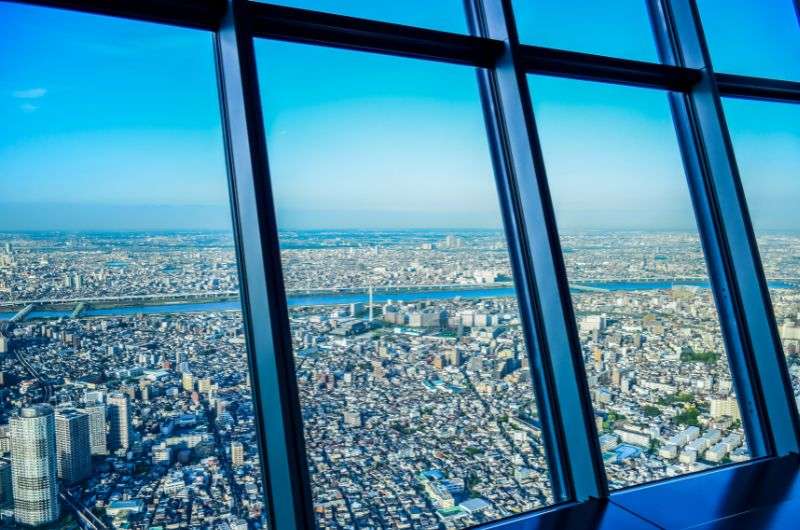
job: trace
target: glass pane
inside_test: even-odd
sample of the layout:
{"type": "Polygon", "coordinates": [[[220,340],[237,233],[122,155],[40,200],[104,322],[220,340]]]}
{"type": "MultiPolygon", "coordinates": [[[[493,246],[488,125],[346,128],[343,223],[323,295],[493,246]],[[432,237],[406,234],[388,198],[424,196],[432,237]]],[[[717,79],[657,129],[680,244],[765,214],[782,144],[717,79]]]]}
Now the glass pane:
{"type": "MultiPolygon", "coordinates": [[[[269,3],[285,6],[394,23],[457,33],[468,33],[467,22],[463,4],[461,0],[415,0],[391,1],[359,0],[276,0],[269,3]]],[[[256,0],[262,2],[267,0],[256,0]]]]}
{"type": "Polygon", "coordinates": [[[20,523],[40,524],[59,519],[54,528],[77,528],[77,509],[99,528],[264,527],[266,522],[242,327],[212,44],[210,33],[5,3],[0,8],[5,33],[0,42],[0,123],[0,330],[0,440],[2,492],[10,480],[14,496],[0,499],[20,523]],[[58,477],[65,497],[60,501],[55,488],[30,488],[31,480],[56,486],[58,477]],[[42,510],[24,502],[35,497],[46,502],[42,510]],[[34,441],[42,441],[44,451],[29,451],[34,441]],[[43,471],[31,477],[30,466],[39,464],[43,471]]]}
{"type": "Polygon", "coordinates": [[[724,347],[667,100],[662,92],[562,79],[531,77],[531,87],[566,264],[606,469],[612,489],[642,483],[749,458],[724,347]]]}
{"type": "Polygon", "coordinates": [[[715,72],[739,74],[796,80],[800,79],[800,14],[795,11],[792,0],[697,0],[715,72]]]}
{"type": "Polygon", "coordinates": [[[318,525],[325,528],[463,527],[543,506],[552,500],[528,366],[473,69],[356,52],[266,41],[257,43],[268,142],[311,478],[318,525]]]}
{"type": "Polygon", "coordinates": [[[789,366],[796,399],[800,402],[800,325],[798,321],[800,304],[800,217],[797,204],[800,199],[800,105],[747,100],[725,99],[723,103],[748,205],[772,299],[773,308],[789,366]]]}
{"type": "Polygon", "coordinates": [[[659,62],[645,1],[639,0],[617,0],[612,3],[592,0],[513,0],[520,42],[528,44],[623,58],[659,62]]]}

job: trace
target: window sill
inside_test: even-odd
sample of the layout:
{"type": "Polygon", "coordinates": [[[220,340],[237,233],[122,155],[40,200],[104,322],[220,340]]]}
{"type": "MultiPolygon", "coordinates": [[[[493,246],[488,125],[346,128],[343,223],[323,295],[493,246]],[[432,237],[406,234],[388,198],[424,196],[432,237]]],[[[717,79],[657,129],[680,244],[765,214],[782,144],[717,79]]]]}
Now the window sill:
{"type": "Polygon", "coordinates": [[[485,525],[480,529],[525,530],[550,530],[581,529],[611,530],[664,528],[669,529],[696,528],[705,530],[740,529],[779,529],[795,527],[800,516],[800,455],[792,455],[780,458],[768,458],[612,493],[609,499],[593,499],[580,503],[571,503],[485,525]]]}

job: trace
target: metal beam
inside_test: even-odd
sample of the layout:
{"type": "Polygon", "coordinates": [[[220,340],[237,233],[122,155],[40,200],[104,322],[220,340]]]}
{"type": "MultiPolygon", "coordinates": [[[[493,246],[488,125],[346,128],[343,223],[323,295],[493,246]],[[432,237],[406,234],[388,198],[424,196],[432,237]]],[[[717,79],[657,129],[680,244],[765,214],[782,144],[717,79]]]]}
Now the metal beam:
{"type": "Polygon", "coordinates": [[[596,81],[679,91],[687,91],[701,79],[699,70],[662,64],[617,58],[578,52],[527,45],[519,46],[520,60],[526,72],[596,81]]]}
{"type": "Polygon", "coordinates": [[[752,456],[783,455],[798,451],[800,445],[798,416],[783,352],[773,316],[771,303],[715,79],[696,4],[693,0],[648,0],[662,62],[701,69],[701,81],[687,94],[670,94],[671,104],[702,239],[736,389],[752,456]]]}
{"type": "Polygon", "coordinates": [[[467,3],[472,29],[477,34],[502,41],[506,44],[495,68],[480,74],[482,96],[493,159],[518,293],[521,317],[524,323],[532,376],[534,381],[555,498],[560,501],[607,496],[607,486],[566,274],[525,72],[522,64],[517,33],[510,0],[473,0],[467,3]]]}
{"type": "Polygon", "coordinates": [[[715,77],[718,89],[721,96],[778,101],[793,103],[800,103],[800,82],[770,79],[738,75],[717,73],[715,77]]]}
{"type": "Polygon", "coordinates": [[[228,8],[215,39],[215,45],[237,251],[251,382],[256,414],[256,424],[269,507],[270,528],[278,530],[315,528],[301,416],[281,262],[277,227],[269,171],[253,41],[243,0],[228,0],[228,8]]]}
{"type": "Polygon", "coordinates": [[[101,15],[108,15],[144,21],[155,22],[200,29],[215,30],[218,26],[225,9],[225,0],[8,0],[17,3],[59,8],[101,15]]]}
{"type": "MultiPolygon", "coordinates": [[[[484,67],[493,67],[502,50],[502,43],[497,40],[276,5],[260,2],[247,2],[246,8],[252,21],[254,36],[322,45],[484,67]]],[[[701,78],[697,69],[528,45],[519,45],[519,56],[525,72],[686,92],[701,78]]],[[[216,31],[225,10],[225,0],[0,0],[24,4],[43,6],[216,31]]],[[[716,74],[719,91],[724,96],[795,102],[800,101],[800,82],[787,81],[728,74],[716,74]]]]}
{"type": "Polygon", "coordinates": [[[487,67],[492,66],[502,50],[502,43],[488,39],[403,25],[261,3],[250,2],[249,13],[255,36],[358,50],[487,67]]]}

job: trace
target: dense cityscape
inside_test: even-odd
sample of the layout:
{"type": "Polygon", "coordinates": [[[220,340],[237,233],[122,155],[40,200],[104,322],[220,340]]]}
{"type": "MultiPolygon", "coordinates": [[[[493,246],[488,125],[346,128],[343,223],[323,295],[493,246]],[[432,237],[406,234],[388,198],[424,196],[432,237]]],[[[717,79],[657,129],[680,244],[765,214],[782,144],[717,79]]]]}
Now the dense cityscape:
{"type": "MultiPolygon", "coordinates": [[[[3,524],[71,528],[265,528],[267,523],[241,316],[237,298],[238,280],[232,237],[223,232],[79,233],[0,233],[0,505],[3,524]]],[[[284,274],[315,511],[319,528],[462,528],[554,503],[504,235],[492,230],[339,231],[282,232],[281,237],[284,274]]],[[[562,242],[600,442],[611,487],[618,488],[750,458],[698,238],[689,233],[599,232],[564,235],[562,242]]],[[[800,235],[768,234],[759,241],[796,393],[800,387],[800,288],[800,235]]]]}

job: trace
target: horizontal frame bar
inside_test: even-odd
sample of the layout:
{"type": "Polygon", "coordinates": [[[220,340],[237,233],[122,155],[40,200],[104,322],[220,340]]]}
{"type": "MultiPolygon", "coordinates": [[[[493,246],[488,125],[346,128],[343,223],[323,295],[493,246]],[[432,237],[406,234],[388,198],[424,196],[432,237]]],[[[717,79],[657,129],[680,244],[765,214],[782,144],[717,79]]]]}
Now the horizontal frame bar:
{"type": "Polygon", "coordinates": [[[249,10],[254,36],[268,38],[425,59],[482,67],[493,67],[504,46],[500,41],[459,34],[346,16],[261,3],[249,2],[249,10]]]}
{"type": "Polygon", "coordinates": [[[100,15],[104,15],[206,30],[216,30],[219,26],[226,9],[226,4],[224,0],[7,0],[17,3],[65,9],[100,15]]]}
{"type": "MultiPolygon", "coordinates": [[[[448,32],[252,1],[243,5],[252,24],[253,36],[469,65],[479,67],[493,68],[502,52],[503,44],[493,39],[448,32]]],[[[687,92],[700,80],[700,73],[697,69],[530,45],[519,45],[519,59],[526,72],[595,81],[687,92]]],[[[96,14],[216,31],[226,8],[225,0],[0,0],[23,4],[66,9],[96,14]]],[[[720,73],[715,75],[721,96],[757,99],[791,103],[800,102],[800,82],[720,73]]]]}
{"type": "Polygon", "coordinates": [[[685,92],[691,89],[700,79],[700,72],[695,69],[656,63],[624,59],[572,51],[527,45],[521,45],[520,50],[520,62],[527,73],[546,74],[595,81],[654,88],[685,92]]]}
{"type": "Polygon", "coordinates": [[[715,75],[717,86],[721,96],[763,100],[792,103],[800,103],[800,82],[747,76],[721,73],[715,75]]]}

